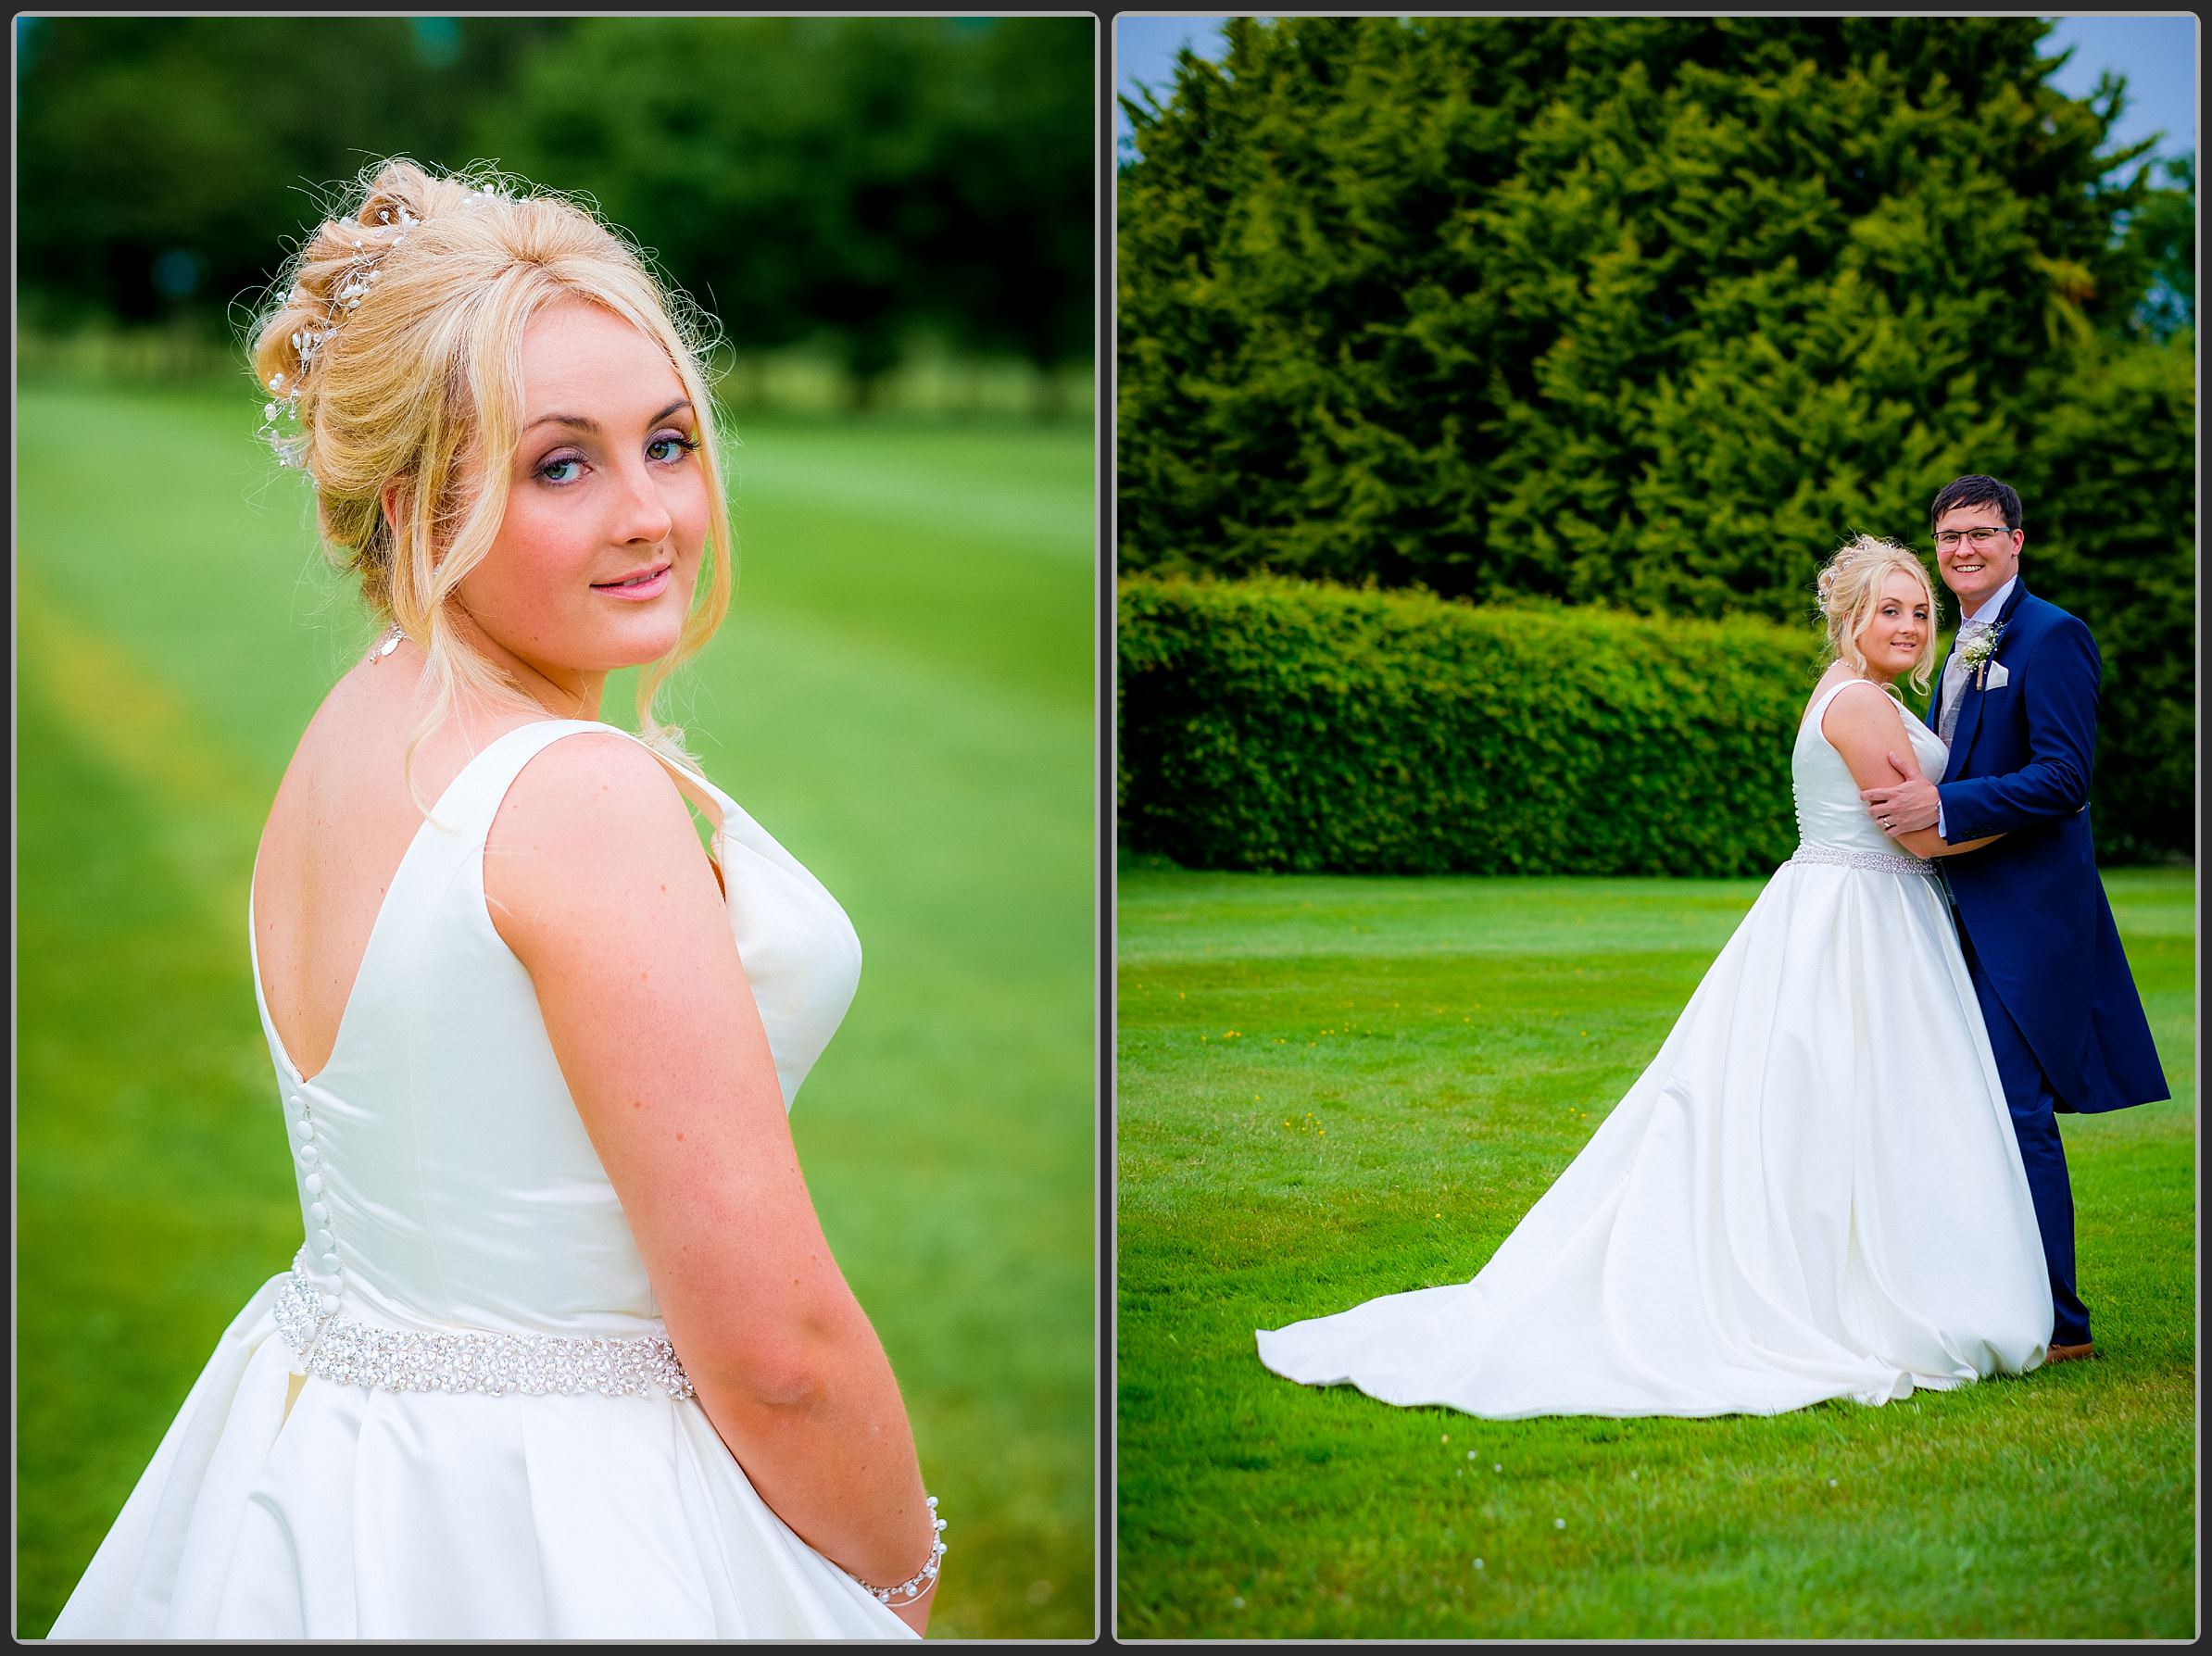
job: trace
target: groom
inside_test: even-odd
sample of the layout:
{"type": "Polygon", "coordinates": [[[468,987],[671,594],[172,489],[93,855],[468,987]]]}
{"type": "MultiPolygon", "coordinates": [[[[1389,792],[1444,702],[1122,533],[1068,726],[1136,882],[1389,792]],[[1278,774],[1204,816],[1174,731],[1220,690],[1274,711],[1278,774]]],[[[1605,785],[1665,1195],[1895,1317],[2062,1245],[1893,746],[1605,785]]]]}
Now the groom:
{"type": "Polygon", "coordinates": [[[1941,673],[1931,721],[1950,752],[1942,784],[1914,778],[1862,792],[1877,822],[1893,835],[1933,825],[1950,841],[2003,834],[1995,846],[1942,863],[1966,962],[1981,1007],[2030,1188],[2055,1302],[2049,1361],[2093,1355],[2089,1313],[2075,1290],[2072,1197],[2055,1112],[2101,1112],[2170,1096],[2094,865],[2087,802],[2094,749],[2100,657],[2088,628],[2073,615],[2030,594],[2019,578],[2022,511],[2017,492],[1995,479],[1975,474],[1946,484],[1929,508],[1942,579],[1962,604],[1963,622],[1941,673]]]}

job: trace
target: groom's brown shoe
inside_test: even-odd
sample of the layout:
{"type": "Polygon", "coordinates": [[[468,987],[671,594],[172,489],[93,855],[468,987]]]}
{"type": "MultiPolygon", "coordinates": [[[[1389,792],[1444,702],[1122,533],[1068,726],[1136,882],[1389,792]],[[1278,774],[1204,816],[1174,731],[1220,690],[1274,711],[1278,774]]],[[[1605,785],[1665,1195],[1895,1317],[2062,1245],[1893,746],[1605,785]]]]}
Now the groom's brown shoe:
{"type": "Polygon", "coordinates": [[[2065,1345],[2052,1345],[2047,1349],[2046,1363],[2089,1359],[2094,1355],[2093,1341],[2085,1341],[2078,1344],[2065,1345]]]}

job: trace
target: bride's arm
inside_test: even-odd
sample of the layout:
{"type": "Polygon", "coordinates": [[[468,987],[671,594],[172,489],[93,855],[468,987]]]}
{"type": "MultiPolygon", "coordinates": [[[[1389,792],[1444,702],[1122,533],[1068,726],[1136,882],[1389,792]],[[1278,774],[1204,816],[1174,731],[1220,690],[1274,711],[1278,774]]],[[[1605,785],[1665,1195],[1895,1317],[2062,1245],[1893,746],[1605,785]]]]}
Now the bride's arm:
{"type": "MultiPolygon", "coordinates": [[[[558,740],[524,767],[496,818],[486,848],[484,884],[497,930],[532,974],[550,1039],[583,1120],[631,1224],[670,1334],[708,1417],[766,1502],[816,1549],[875,1587],[902,1583],[928,1560],[935,1537],[906,1412],[886,1354],[832,1257],[801,1175],[764,1031],[740,964],[723,902],[677,787],[653,756],[622,735],[600,732],[558,740]]],[[[920,1632],[932,1600],[926,1597],[901,1617],[920,1632]]]]}
{"type": "MultiPolygon", "coordinates": [[[[1848,690],[1833,695],[1822,717],[1822,732],[1842,757],[1862,789],[1892,784],[1899,780],[1892,755],[1900,755],[1910,768],[1906,780],[1919,779],[1921,774],[1900,713],[1886,693],[1871,684],[1864,690],[1848,690]]],[[[1978,849],[2003,836],[1995,834],[1954,843],[1946,842],[1934,827],[1891,835],[1903,849],[1924,858],[1949,856],[1978,849]]]]}

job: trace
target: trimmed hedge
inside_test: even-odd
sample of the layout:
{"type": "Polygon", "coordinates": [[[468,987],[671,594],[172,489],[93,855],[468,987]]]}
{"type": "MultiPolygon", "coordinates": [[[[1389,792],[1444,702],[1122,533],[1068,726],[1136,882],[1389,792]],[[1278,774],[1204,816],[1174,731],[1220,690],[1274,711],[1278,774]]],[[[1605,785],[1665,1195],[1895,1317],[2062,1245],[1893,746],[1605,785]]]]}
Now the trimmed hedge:
{"type": "Polygon", "coordinates": [[[1818,630],[1753,620],[1644,619],[1608,609],[1514,605],[1479,608],[1420,594],[1349,589],[1268,576],[1232,583],[1142,576],[1122,580],[1118,595],[1120,834],[1130,849],[1162,853],[1187,866],[1315,872],[1728,876],[1769,873],[1795,846],[1789,754],[1822,658],[1818,630]]]}

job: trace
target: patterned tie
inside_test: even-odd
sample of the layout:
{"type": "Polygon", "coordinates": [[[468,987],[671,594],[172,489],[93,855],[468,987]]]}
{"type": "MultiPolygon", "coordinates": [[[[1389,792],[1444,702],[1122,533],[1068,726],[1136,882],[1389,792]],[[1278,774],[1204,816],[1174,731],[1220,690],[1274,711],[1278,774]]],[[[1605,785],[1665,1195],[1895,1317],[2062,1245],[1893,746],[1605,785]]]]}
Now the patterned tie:
{"type": "Polygon", "coordinates": [[[1967,645],[1988,630],[1988,623],[1980,621],[1968,621],[1963,623],[1945,668],[1940,686],[1941,701],[1937,734],[1947,749],[1953,742],[1968,671],[1962,658],[1967,645]]]}

